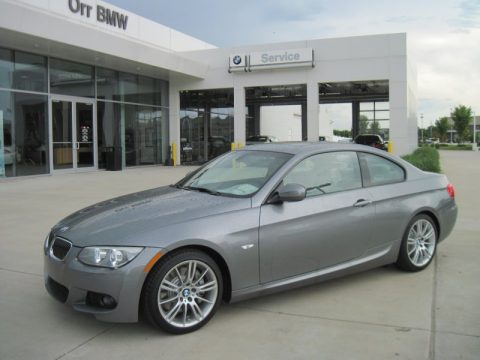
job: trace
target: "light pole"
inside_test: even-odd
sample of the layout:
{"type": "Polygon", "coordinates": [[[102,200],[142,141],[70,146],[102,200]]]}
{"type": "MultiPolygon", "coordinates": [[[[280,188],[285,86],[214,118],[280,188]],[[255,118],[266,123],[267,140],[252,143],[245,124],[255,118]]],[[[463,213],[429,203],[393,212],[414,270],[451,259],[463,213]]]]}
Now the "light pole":
{"type": "Polygon", "coordinates": [[[420,114],[421,122],[421,140],[423,144],[424,142],[423,124],[423,120],[424,116],[423,113],[420,114]]]}
{"type": "Polygon", "coordinates": [[[472,150],[474,151],[478,151],[478,149],[476,141],[476,119],[475,112],[472,111],[473,115],[473,139],[472,150]]]}

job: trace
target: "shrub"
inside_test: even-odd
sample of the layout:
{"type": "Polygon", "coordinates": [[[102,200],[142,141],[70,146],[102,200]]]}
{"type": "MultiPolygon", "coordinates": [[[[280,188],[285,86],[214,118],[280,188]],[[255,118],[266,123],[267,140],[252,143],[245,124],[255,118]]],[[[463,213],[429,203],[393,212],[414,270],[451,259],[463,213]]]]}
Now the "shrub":
{"type": "Polygon", "coordinates": [[[422,170],[432,172],[439,173],[441,172],[440,165],[439,154],[438,150],[433,147],[424,147],[416,149],[412,154],[401,157],[408,162],[422,170]]]}
{"type": "Polygon", "coordinates": [[[440,147],[441,150],[472,150],[472,148],[471,144],[459,144],[453,145],[445,144],[441,144],[440,147]]]}

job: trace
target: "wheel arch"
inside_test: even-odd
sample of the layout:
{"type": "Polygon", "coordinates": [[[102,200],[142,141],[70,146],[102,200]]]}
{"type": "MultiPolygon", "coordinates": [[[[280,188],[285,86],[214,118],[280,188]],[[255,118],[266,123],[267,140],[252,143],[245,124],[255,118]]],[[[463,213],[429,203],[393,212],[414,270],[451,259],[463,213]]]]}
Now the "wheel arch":
{"type": "MultiPolygon", "coordinates": [[[[210,256],[216,263],[219,267],[221,272],[223,283],[223,288],[222,301],[229,302],[231,298],[232,288],[230,271],[226,262],[224,258],[216,251],[210,247],[203,245],[193,244],[191,245],[185,245],[171,250],[164,254],[164,255],[175,253],[175,252],[187,249],[195,249],[203,252],[210,256]]],[[[160,257],[148,272],[143,281],[141,293],[138,310],[140,313],[142,307],[139,305],[142,303],[144,294],[145,286],[149,277],[158,266],[162,257],[160,257]]]]}
{"type": "Polygon", "coordinates": [[[424,214],[425,215],[429,216],[433,221],[435,225],[437,232],[437,238],[440,239],[441,229],[437,214],[431,209],[423,209],[419,211],[412,217],[412,219],[416,216],[424,214]]]}

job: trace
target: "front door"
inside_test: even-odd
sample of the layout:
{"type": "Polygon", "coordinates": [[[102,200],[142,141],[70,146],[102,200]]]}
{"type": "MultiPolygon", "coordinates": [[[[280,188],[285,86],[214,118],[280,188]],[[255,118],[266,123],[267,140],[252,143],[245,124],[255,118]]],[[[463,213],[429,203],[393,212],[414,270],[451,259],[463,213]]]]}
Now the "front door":
{"type": "Polygon", "coordinates": [[[51,121],[50,125],[51,131],[51,168],[54,172],[63,171],[76,171],[97,168],[96,122],[95,104],[91,99],[75,98],[59,96],[53,96],[51,100],[51,121]]]}
{"type": "Polygon", "coordinates": [[[362,187],[360,167],[356,153],[351,151],[339,151],[312,155],[299,163],[283,178],[283,184],[300,184],[306,188],[306,198],[298,202],[285,202],[281,204],[266,204],[261,207],[259,238],[261,263],[260,268],[262,284],[327,268],[360,257],[373,247],[372,230],[375,219],[375,205],[371,204],[369,192],[362,187]]]}

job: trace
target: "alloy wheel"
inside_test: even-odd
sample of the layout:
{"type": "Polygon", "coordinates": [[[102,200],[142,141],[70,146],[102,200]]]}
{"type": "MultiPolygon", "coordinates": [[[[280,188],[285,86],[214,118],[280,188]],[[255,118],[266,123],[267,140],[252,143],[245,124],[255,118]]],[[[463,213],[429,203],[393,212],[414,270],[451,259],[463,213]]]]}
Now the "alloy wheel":
{"type": "Polygon", "coordinates": [[[418,267],[421,267],[427,264],[431,259],[434,253],[436,244],[436,232],[432,222],[422,218],[413,223],[409,231],[407,241],[407,251],[408,257],[412,264],[418,267]]]}
{"type": "Polygon", "coordinates": [[[204,262],[197,260],[186,260],[172,267],[164,276],[160,284],[157,297],[158,308],[163,319],[170,325],[175,327],[186,328],[192,327],[203,321],[212,311],[216,303],[218,292],[218,281],[214,271],[209,265],[204,262]]]}

